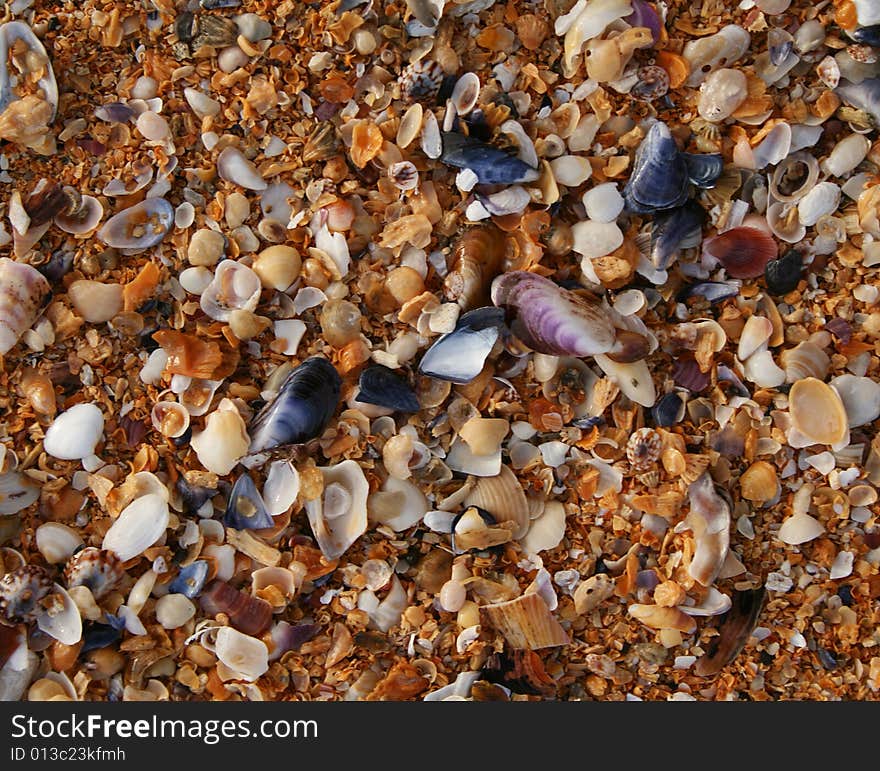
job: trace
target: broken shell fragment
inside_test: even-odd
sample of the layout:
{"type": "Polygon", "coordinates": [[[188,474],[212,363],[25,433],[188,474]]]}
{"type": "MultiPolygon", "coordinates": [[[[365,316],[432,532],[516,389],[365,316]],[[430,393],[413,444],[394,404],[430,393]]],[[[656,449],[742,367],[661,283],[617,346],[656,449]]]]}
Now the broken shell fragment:
{"type": "Polygon", "coordinates": [[[483,369],[487,358],[496,344],[504,318],[504,310],[496,308],[478,308],[461,315],[453,332],[441,335],[424,354],[419,365],[419,372],[441,380],[446,380],[455,383],[468,383],[478,376],[483,369]]]}
{"type": "Polygon", "coordinates": [[[229,259],[219,262],[212,281],[203,291],[200,298],[200,307],[210,318],[220,321],[229,321],[231,313],[235,310],[253,311],[258,306],[261,290],[261,282],[259,277],[252,269],[241,263],[229,259]]]}
{"type": "Polygon", "coordinates": [[[479,477],[464,500],[464,505],[477,507],[490,513],[497,524],[513,523],[513,539],[520,539],[526,534],[530,526],[529,506],[523,490],[515,474],[506,465],[502,465],[499,473],[494,476],[479,477]]]}
{"type": "Polygon", "coordinates": [[[79,609],[65,589],[58,584],[54,584],[51,593],[44,598],[36,617],[37,626],[41,631],[65,645],[76,645],[82,638],[82,619],[79,609]]]}
{"type": "Polygon", "coordinates": [[[234,403],[230,399],[223,398],[215,411],[207,417],[205,429],[193,433],[191,445],[201,463],[207,470],[220,475],[227,475],[248,451],[251,441],[248,435],[246,425],[234,403]]]}
{"type": "Polygon", "coordinates": [[[689,512],[683,524],[694,533],[695,549],[691,563],[688,568],[689,575],[704,586],[710,586],[717,577],[726,558],[729,545],[730,510],[727,504],[716,492],[712,479],[708,473],[704,473],[688,487],[689,512]]]}
{"type": "Polygon", "coordinates": [[[845,373],[834,378],[830,381],[830,385],[839,395],[845,409],[849,428],[855,428],[873,423],[880,415],[880,383],[870,377],[861,376],[845,373]]]}
{"type": "Polygon", "coordinates": [[[218,659],[230,670],[234,679],[242,679],[248,681],[255,681],[268,670],[268,648],[263,641],[242,633],[231,627],[222,627],[217,630],[214,646],[214,651],[218,659]]]}
{"type": "Polygon", "coordinates": [[[217,161],[217,168],[219,176],[223,179],[246,189],[257,191],[266,190],[268,184],[251,161],[247,159],[241,151],[234,147],[228,146],[221,151],[217,161]]]}
{"type": "Polygon", "coordinates": [[[598,573],[579,584],[573,596],[576,611],[580,616],[589,613],[614,594],[615,582],[607,573],[598,573]]]}
{"type": "Polygon", "coordinates": [[[84,235],[88,234],[97,227],[103,217],[104,211],[102,204],[97,198],[89,195],[83,195],[80,199],[80,203],[75,211],[67,213],[62,212],[55,216],[54,224],[63,231],[75,235],[84,235]]]}
{"type": "Polygon", "coordinates": [[[669,629],[681,632],[685,634],[693,634],[698,626],[693,618],[676,607],[668,607],[656,605],[632,604],[627,608],[628,614],[650,628],[660,630],[669,629]]]}
{"type": "Polygon", "coordinates": [[[568,645],[570,641],[568,636],[554,616],[541,596],[536,593],[529,593],[515,599],[500,603],[485,605],[480,607],[480,616],[490,626],[501,632],[510,647],[517,649],[539,650],[544,648],[568,645]]]}
{"type": "Polygon", "coordinates": [[[27,622],[35,619],[40,611],[40,602],[51,592],[53,584],[47,571],[38,565],[23,565],[8,572],[0,578],[0,615],[6,622],[13,623],[27,622]]]}
{"type": "Polygon", "coordinates": [[[190,426],[190,413],[183,404],[171,401],[160,401],[155,404],[151,411],[151,421],[154,428],[164,436],[174,439],[183,436],[190,426]]]}
{"type": "Polygon", "coordinates": [[[317,467],[323,476],[324,488],[322,496],[306,502],[305,506],[311,528],[325,558],[332,561],[338,559],[367,529],[367,501],[369,485],[360,466],[352,459],[329,467],[317,467]]]}

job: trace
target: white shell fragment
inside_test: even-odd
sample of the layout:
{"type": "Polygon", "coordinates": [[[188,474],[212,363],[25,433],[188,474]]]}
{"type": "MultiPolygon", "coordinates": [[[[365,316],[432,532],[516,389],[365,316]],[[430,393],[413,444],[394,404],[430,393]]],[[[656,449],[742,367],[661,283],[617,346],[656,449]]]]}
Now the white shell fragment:
{"type": "Polygon", "coordinates": [[[257,191],[265,190],[269,185],[259,172],[254,164],[246,158],[242,152],[236,148],[230,146],[221,151],[217,161],[217,169],[221,178],[246,189],[257,191]]]}
{"type": "Polygon", "coordinates": [[[253,637],[244,634],[231,627],[225,626],[217,630],[214,646],[214,651],[217,657],[231,672],[234,678],[252,681],[257,679],[268,670],[268,649],[264,642],[253,637]]]}
{"type": "Polygon", "coordinates": [[[306,502],[305,507],[312,530],[324,556],[329,560],[337,560],[367,529],[367,500],[369,485],[360,466],[352,459],[329,467],[318,467],[324,479],[323,497],[306,502]]]}

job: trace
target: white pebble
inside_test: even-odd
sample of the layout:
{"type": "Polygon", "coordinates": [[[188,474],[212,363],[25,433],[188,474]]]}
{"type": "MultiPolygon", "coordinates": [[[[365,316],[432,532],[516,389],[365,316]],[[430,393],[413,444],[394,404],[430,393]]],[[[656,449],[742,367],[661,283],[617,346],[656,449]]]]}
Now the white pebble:
{"type": "Polygon", "coordinates": [[[158,92],[158,83],[156,79],[148,76],[141,76],[135,83],[132,89],[131,95],[132,99],[143,99],[145,100],[154,98],[158,92]]]}
{"type": "Polygon", "coordinates": [[[195,615],[195,606],[184,594],[169,594],[160,598],[156,604],[156,619],[164,629],[175,629],[183,625],[195,615]]]}
{"type": "Polygon", "coordinates": [[[249,60],[249,56],[236,45],[233,45],[226,48],[222,49],[218,55],[218,66],[221,71],[225,73],[230,73],[241,67],[245,66],[249,60]]]}
{"type": "Polygon", "coordinates": [[[441,589],[439,597],[442,608],[448,612],[458,612],[465,603],[467,596],[467,591],[465,586],[460,581],[452,580],[446,581],[441,589]]]}

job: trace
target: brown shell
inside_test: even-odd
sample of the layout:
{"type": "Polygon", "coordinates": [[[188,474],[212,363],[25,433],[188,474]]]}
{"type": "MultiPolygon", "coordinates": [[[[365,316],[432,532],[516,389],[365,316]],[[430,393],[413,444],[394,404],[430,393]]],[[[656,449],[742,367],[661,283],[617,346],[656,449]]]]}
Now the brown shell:
{"type": "Polygon", "coordinates": [[[87,547],[73,555],[66,564],[64,571],[64,578],[68,588],[79,586],[85,586],[89,588],[95,599],[99,600],[108,595],[120,582],[124,574],[121,561],[114,552],[93,547],[87,547]]]}
{"type": "Polygon", "coordinates": [[[40,609],[39,603],[53,588],[53,582],[48,572],[42,567],[35,565],[23,565],[0,578],[0,618],[11,623],[27,622],[35,619],[40,609]]]}
{"type": "Polygon", "coordinates": [[[500,631],[512,648],[533,650],[570,644],[570,639],[539,594],[531,593],[506,602],[482,606],[480,610],[481,618],[490,626],[500,631]]]}
{"type": "Polygon", "coordinates": [[[488,304],[488,295],[491,282],[502,270],[506,246],[506,239],[502,231],[493,225],[471,228],[459,238],[453,251],[451,269],[445,280],[444,285],[448,298],[459,303],[463,311],[488,304]]]}
{"type": "Polygon", "coordinates": [[[271,622],[273,613],[272,606],[263,600],[244,593],[238,590],[221,580],[214,580],[206,588],[200,599],[201,608],[207,613],[214,615],[222,613],[228,616],[230,624],[238,630],[252,636],[258,635],[266,630],[271,622]]]}

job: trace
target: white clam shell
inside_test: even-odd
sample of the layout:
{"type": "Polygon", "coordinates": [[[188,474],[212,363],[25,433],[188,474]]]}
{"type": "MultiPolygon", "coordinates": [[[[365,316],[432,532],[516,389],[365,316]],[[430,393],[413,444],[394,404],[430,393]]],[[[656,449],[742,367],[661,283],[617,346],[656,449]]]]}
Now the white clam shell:
{"type": "Polygon", "coordinates": [[[798,213],[801,224],[807,227],[815,225],[821,217],[836,211],[840,201],[841,191],[838,185],[827,181],[819,183],[808,192],[798,203],[798,213]]]}
{"type": "Polygon", "coordinates": [[[167,501],[160,495],[152,493],[137,498],[125,508],[107,532],[102,543],[102,549],[113,551],[124,562],[141,554],[163,536],[169,523],[170,514],[167,501]]]}
{"type": "Polygon", "coordinates": [[[30,265],[0,256],[0,356],[4,355],[15,346],[18,340],[37,320],[44,297],[49,294],[51,287],[43,275],[30,265]]]}
{"type": "Polygon", "coordinates": [[[838,393],[846,411],[849,427],[854,428],[869,424],[876,420],[880,415],[880,383],[869,377],[862,377],[846,373],[831,379],[830,384],[838,393]]]}
{"type": "Polygon", "coordinates": [[[65,589],[57,584],[53,585],[53,594],[61,598],[62,603],[60,608],[54,606],[49,609],[41,609],[37,618],[37,624],[40,630],[62,643],[66,645],[74,645],[79,642],[82,637],[82,619],[79,609],[65,589]]]}
{"type": "Polygon", "coordinates": [[[714,587],[709,587],[708,591],[699,604],[695,605],[682,605],[678,606],[680,610],[689,615],[694,616],[712,616],[719,615],[728,611],[732,604],[731,598],[714,587]]]}
{"type": "Polygon", "coordinates": [[[474,72],[466,72],[456,82],[451,95],[451,99],[458,115],[464,116],[471,112],[478,100],[481,86],[479,78],[474,72]]]}
{"type": "Polygon", "coordinates": [[[37,548],[49,564],[60,564],[66,562],[84,542],[78,532],[72,528],[60,522],[45,522],[38,527],[35,533],[37,548]]]}
{"type": "Polygon", "coordinates": [[[217,657],[226,667],[239,675],[243,679],[251,682],[257,679],[268,670],[268,648],[262,641],[242,633],[231,627],[225,626],[217,630],[214,646],[214,652],[217,657]]]}
{"type": "Polygon", "coordinates": [[[425,515],[429,508],[428,500],[416,485],[408,481],[389,476],[383,485],[381,492],[370,497],[370,518],[391,528],[396,532],[401,532],[418,523],[425,515]]]}
{"type": "Polygon", "coordinates": [[[211,318],[218,321],[228,321],[232,310],[254,311],[258,304],[262,286],[259,278],[253,270],[242,263],[227,259],[220,262],[215,272],[213,280],[203,291],[200,298],[200,308],[211,318]]]}
{"type": "Polygon", "coordinates": [[[587,220],[575,224],[572,228],[572,234],[574,242],[572,249],[586,258],[598,258],[608,255],[623,244],[624,238],[622,231],[615,222],[602,222],[587,220]]]}
{"type": "Polygon", "coordinates": [[[773,325],[769,318],[752,314],[747,320],[741,334],[738,346],[737,357],[744,362],[751,356],[765,343],[769,340],[773,333],[773,325]]]}
{"type": "Polygon", "coordinates": [[[860,134],[851,134],[838,142],[829,155],[821,164],[822,171],[831,176],[841,176],[855,169],[867,155],[871,142],[864,136],[860,134]]]}
{"type": "Polygon", "coordinates": [[[590,220],[601,223],[609,223],[614,222],[623,210],[625,203],[624,198],[620,193],[616,184],[612,182],[608,182],[596,186],[583,193],[582,201],[590,220]]]}
{"type": "Polygon", "coordinates": [[[558,501],[548,501],[545,506],[542,514],[532,522],[526,535],[519,540],[526,553],[537,554],[542,551],[556,548],[562,541],[565,530],[566,511],[563,504],[558,501]]]}
{"type": "Polygon", "coordinates": [[[369,485],[360,466],[352,459],[329,467],[319,467],[324,480],[324,492],[321,498],[307,502],[305,507],[312,530],[322,552],[327,559],[334,560],[341,556],[367,529],[367,499],[369,492],[369,485]]]}
{"type": "Polygon", "coordinates": [[[825,529],[821,523],[809,514],[803,513],[795,513],[783,522],[778,532],[778,538],[784,543],[791,545],[799,545],[815,539],[824,533],[825,529]]]}
{"type": "Polygon", "coordinates": [[[268,512],[271,516],[277,516],[287,511],[296,500],[300,487],[300,478],[297,469],[288,461],[281,460],[270,463],[262,494],[264,503],[268,512]]]}
{"type": "Polygon", "coordinates": [[[40,497],[41,485],[26,475],[14,470],[0,474],[0,516],[6,516],[15,514],[31,505],[40,497]]]}
{"type": "Polygon", "coordinates": [[[50,456],[63,460],[80,460],[92,456],[104,430],[104,418],[102,412],[96,405],[84,403],[75,405],[57,416],[47,431],[44,440],[44,449],[50,456]]]}

